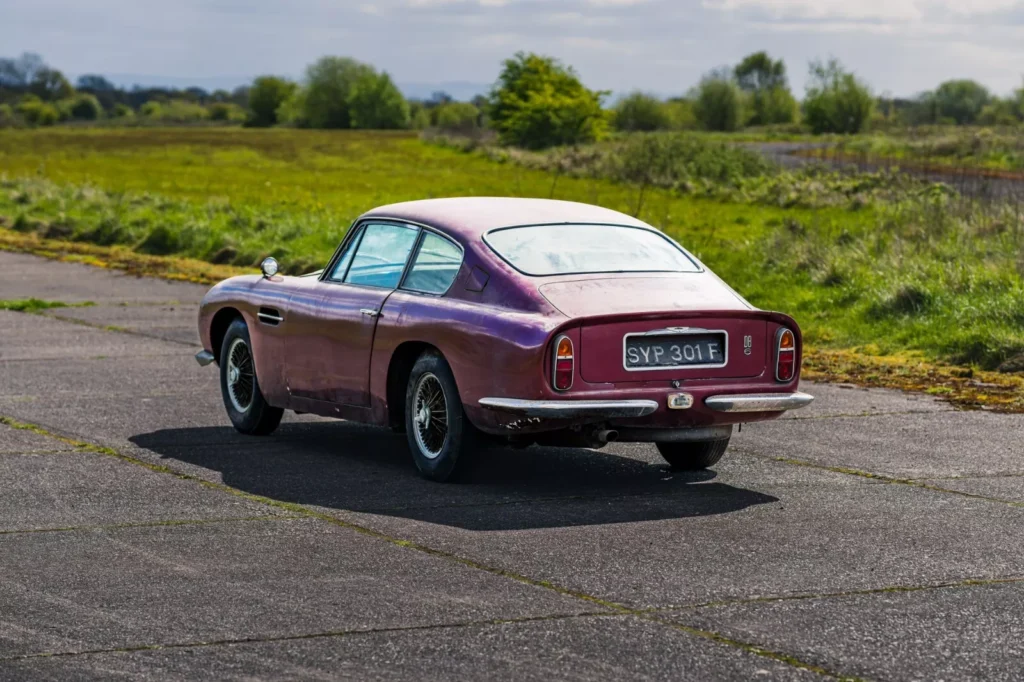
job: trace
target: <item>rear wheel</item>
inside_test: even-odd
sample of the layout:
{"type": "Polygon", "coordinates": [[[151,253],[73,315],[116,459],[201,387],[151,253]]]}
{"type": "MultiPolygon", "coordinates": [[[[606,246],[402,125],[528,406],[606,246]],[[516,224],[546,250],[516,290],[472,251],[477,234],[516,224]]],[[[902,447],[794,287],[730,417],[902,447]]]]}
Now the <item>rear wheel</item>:
{"type": "Polygon", "coordinates": [[[417,468],[424,477],[436,481],[453,480],[468,469],[475,447],[474,429],[466,417],[451,369],[442,356],[429,350],[417,360],[411,372],[407,387],[405,416],[407,441],[417,468]]]}
{"type": "Polygon", "coordinates": [[[686,471],[693,471],[706,469],[717,463],[725,453],[731,440],[727,438],[721,440],[690,442],[661,442],[656,444],[660,453],[669,464],[673,470],[686,471]]]}
{"type": "Polygon", "coordinates": [[[269,405],[261,393],[255,369],[249,332],[244,320],[236,319],[230,324],[223,341],[219,361],[222,394],[227,413],[234,426],[239,432],[250,435],[268,435],[276,429],[282,418],[283,410],[269,405]]]}

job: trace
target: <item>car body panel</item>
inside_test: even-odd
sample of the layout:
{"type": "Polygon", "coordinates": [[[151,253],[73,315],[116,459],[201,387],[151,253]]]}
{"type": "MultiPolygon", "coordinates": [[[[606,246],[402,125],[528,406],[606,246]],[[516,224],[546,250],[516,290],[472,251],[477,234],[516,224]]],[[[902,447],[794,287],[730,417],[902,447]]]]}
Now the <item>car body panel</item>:
{"type": "MultiPolygon", "coordinates": [[[[561,201],[474,198],[433,200],[381,207],[362,216],[353,227],[369,220],[399,222],[441,234],[463,248],[463,262],[449,290],[442,295],[341,284],[319,276],[234,277],[213,287],[202,302],[199,325],[204,349],[219,358],[216,335],[230,316],[240,315],[249,326],[257,375],[267,403],[279,407],[383,425],[393,423],[396,412],[404,409],[404,386],[397,390],[388,381],[407,354],[431,348],[442,354],[452,369],[468,419],[478,428],[494,435],[519,436],[565,428],[572,425],[559,420],[527,419],[479,405],[483,399],[552,400],[655,400],[659,406],[652,414],[607,423],[638,428],[679,429],[772,419],[781,413],[728,413],[707,408],[703,399],[724,394],[782,394],[795,392],[800,371],[788,382],[775,382],[773,338],[782,325],[795,331],[798,370],[803,346],[798,326],[786,315],[756,310],[704,266],[692,273],[617,273],[532,277],[521,274],[489,248],[483,239],[490,229],[526,224],[597,223],[651,228],[636,219],[607,209],[561,201]],[[634,372],[623,368],[623,335],[671,327],[721,329],[729,332],[729,364],[716,370],[685,368],[634,372]],[[572,340],[577,353],[571,390],[556,392],[551,381],[553,340],[563,334],[572,340]],[[683,391],[693,396],[693,406],[684,410],[667,408],[667,395],[683,391]],[[277,323],[259,312],[269,309],[282,319],[277,323]]],[[[351,230],[334,258],[357,231],[351,230]]]]}

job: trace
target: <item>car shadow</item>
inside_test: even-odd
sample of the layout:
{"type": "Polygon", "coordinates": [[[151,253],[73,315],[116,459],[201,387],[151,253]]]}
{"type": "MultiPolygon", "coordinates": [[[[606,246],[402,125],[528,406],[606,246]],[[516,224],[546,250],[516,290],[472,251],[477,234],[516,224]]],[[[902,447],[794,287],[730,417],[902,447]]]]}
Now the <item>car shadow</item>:
{"type": "Polygon", "coordinates": [[[285,502],[314,506],[325,510],[393,516],[476,531],[513,530],[611,524],[725,514],[776,501],[775,497],[717,482],[713,471],[673,473],[666,466],[603,451],[533,447],[521,450],[489,448],[479,453],[476,465],[460,484],[439,484],[422,479],[413,468],[404,435],[346,422],[285,423],[271,438],[244,437],[228,427],[169,429],[134,436],[130,441],[169,460],[219,472],[222,482],[239,490],[285,502]]]}

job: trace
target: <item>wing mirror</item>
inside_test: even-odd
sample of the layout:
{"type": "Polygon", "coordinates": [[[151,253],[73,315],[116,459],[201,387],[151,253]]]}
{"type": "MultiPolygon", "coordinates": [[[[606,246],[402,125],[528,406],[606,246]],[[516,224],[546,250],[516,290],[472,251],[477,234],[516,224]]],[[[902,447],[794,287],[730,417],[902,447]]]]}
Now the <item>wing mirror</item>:
{"type": "Polygon", "coordinates": [[[261,264],[261,270],[264,278],[268,279],[274,277],[279,271],[279,263],[274,257],[266,257],[261,264]]]}

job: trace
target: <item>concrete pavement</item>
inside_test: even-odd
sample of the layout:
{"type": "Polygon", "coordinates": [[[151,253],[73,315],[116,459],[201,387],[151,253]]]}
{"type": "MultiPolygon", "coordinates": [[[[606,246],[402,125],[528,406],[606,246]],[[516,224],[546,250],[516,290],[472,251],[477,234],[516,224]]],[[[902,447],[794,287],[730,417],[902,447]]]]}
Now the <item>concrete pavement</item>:
{"type": "Polygon", "coordinates": [[[671,474],[651,446],[618,445],[599,451],[540,449],[491,452],[469,483],[439,486],[416,476],[401,436],[359,425],[290,415],[272,438],[250,439],[233,432],[223,411],[215,369],[196,366],[195,309],[205,287],[137,278],[83,266],[0,252],[0,299],[39,298],[97,305],[31,314],[0,311],[0,413],[10,424],[0,424],[0,679],[194,678],[521,679],[1020,679],[1024,674],[1024,416],[957,411],[926,396],[818,385],[804,387],[819,398],[812,407],[775,423],[747,426],[712,473],[671,474]]]}

